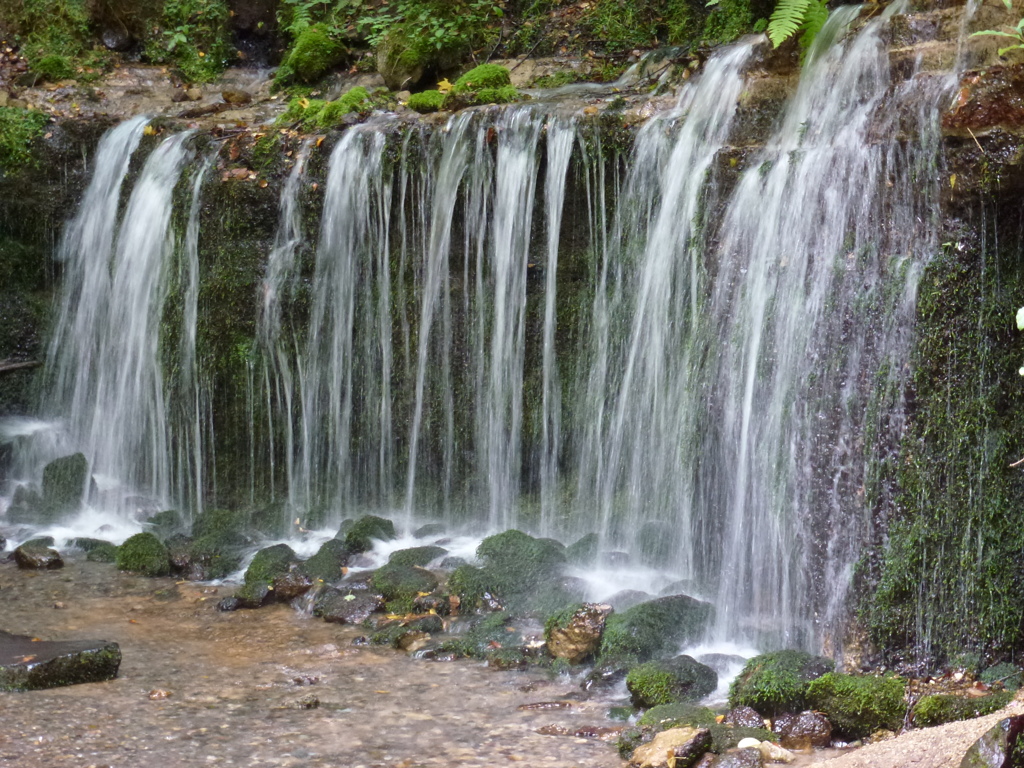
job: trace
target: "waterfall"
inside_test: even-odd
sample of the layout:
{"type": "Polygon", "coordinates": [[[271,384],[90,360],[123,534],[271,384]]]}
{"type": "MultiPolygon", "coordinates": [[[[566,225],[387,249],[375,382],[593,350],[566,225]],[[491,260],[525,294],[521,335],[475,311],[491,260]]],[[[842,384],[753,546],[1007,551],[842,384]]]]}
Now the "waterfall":
{"type": "Polygon", "coordinates": [[[47,397],[47,408],[64,420],[68,448],[84,452],[101,491],[111,488],[116,496],[103,504],[127,511],[139,504],[150,507],[167,503],[171,495],[170,428],[160,353],[160,324],[168,289],[168,261],[175,248],[170,224],[174,189],[188,154],[184,145],[190,134],[182,133],[165,140],[150,154],[131,192],[118,227],[118,201],[131,157],[142,136],[146,118],[136,118],[107,133],[99,147],[94,175],[77,215],[66,230],[57,258],[65,265],[63,288],[49,354],[54,384],[47,397]],[[133,493],[147,497],[146,501],[131,498],[133,493]]]}

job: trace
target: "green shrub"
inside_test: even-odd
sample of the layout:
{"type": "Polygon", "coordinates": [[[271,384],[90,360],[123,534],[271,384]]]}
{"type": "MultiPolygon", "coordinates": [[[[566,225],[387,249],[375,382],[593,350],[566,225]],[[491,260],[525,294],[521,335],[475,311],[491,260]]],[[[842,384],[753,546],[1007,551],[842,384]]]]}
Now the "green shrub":
{"type": "Polygon", "coordinates": [[[116,560],[117,569],[125,571],[134,572],[153,577],[169,575],[170,571],[170,564],[168,551],[162,542],[152,533],[144,532],[130,537],[118,548],[116,560]]]}
{"type": "Polygon", "coordinates": [[[423,114],[435,112],[441,110],[445,100],[445,95],[436,90],[429,90],[418,93],[412,94],[407,101],[407,106],[411,109],[419,113],[423,114]]]}
{"type": "Polygon", "coordinates": [[[730,707],[749,706],[762,715],[773,717],[784,712],[799,712],[807,707],[807,690],[810,682],[833,669],[835,664],[831,660],[795,650],[783,650],[757,656],[749,660],[730,687],[729,700],[730,707]]]}
{"type": "Polygon", "coordinates": [[[52,54],[39,59],[32,67],[32,71],[38,74],[47,80],[53,82],[73,78],[75,74],[71,64],[66,57],[60,55],[52,54]]]}
{"type": "Polygon", "coordinates": [[[154,63],[170,64],[178,69],[185,80],[195,83],[212,81],[222,72],[234,54],[231,44],[229,27],[230,13],[226,0],[165,0],[161,18],[146,46],[146,55],[154,63]]]}
{"type": "Polygon", "coordinates": [[[854,676],[830,672],[812,681],[807,688],[807,701],[811,707],[826,714],[837,734],[849,739],[862,739],[881,729],[896,731],[902,726],[906,709],[904,699],[906,683],[902,679],[892,676],[854,676]]]}
{"type": "Polygon", "coordinates": [[[939,725],[950,722],[968,719],[990,714],[1004,708],[1013,698],[1013,693],[1008,691],[999,691],[980,698],[948,694],[939,694],[922,697],[913,709],[913,722],[916,727],[925,727],[939,725]]]}

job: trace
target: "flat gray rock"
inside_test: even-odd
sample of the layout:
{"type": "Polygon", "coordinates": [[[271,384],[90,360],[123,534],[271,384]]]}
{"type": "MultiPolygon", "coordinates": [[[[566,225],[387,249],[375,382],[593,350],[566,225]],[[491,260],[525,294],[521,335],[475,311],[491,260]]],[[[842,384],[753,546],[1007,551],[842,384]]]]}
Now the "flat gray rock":
{"type": "Polygon", "coordinates": [[[29,636],[15,635],[0,631],[0,691],[12,691],[35,690],[82,683],[97,682],[115,678],[121,661],[121,653],[117,643],[102,640],[94,641],[38,641],[29,636]]]}

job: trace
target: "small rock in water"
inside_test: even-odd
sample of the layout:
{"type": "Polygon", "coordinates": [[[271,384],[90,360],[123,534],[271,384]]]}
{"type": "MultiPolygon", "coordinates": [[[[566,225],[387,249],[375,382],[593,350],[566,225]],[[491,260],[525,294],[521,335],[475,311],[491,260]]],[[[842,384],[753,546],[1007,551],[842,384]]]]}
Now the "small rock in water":
{"type": "Polygon", "coordinates": [[[711,746],[711,735],[708,730],[685,727],[670,729],[657,734],[651,742],[640,746],[633,753],[629,762],[630,768],[666,768],[677,765],[690,765],[711,746]]]}
{"type": "Polygon", "coordinates": [[[58,601],[54,603],[53,607],[56,609],[65,609],[68,607],[67,606],[64,602],[58,601]]]}
{"type": "Polygon", "coordinates": [[[737,727],[758,728],[765,728],[764,718],[752,708],[748,706],[739,706],[729,711],[726,715],[724,721],[725,725],[737,727]]]}
{"type": "Polygon", "coordinates": [[[545,702],[539,702],[519,705],[517,709],[522,711],[539,710],[566,709],[572,708],[573,703],[568,701],[549,701],[545,702]]]}
{"type": "Polygon", "coordinates": [[[831,741],[832,726],[828,720],[823,714],[812,711],[805,711],[796,715],[784,714],[775,719],[774,730],[779,736],[781,745],[785,748],[792,750],[806,750],[815,747],[827,747],[831,741]]]}
{"type": "Polygon", "coordinates": [[[161,700],[166,699],[172,696],[172,692],[168,690],[162,689],[154,689],[148,692],[148,698],[152,700],[161,700]]]}
{"type": "Polygon", "coordinates": [[[792,752],[769,741],[764,741],[760,743],[759,749],[765,762],[778,763],[791,763],[795,761],[796,757],[792,752]]]}
{"type": "Polygon", "coordinates": [[[190,88],[185,91],[186,98],[190,101],[200,101],[203,97],[203,93],[201,89],[197,88],[190,88]]]}
{"type": "Polygon", "coordinates": [[[36,638],[10,634],[0,631],[0,691],[36,690],[89,682],[98,682],[116,677],[121,659],[120,649],[116,643],[105,641],[65,641],[57,642],[41,641],[36,638]]]}
{"type": "Polygon", "coordinates": [[[226,90],[221,93],[222,99],[227,103],[240,105],[249,103],[252,97],[248,92],[241,90],[226,90]]]}
{"type": "Polygon", "coordinates": [[[761,744],[761,741],[755,738],[750,737],[746,737],[740,741],[737,745],[737,749],[759,748],[761,744]]]}

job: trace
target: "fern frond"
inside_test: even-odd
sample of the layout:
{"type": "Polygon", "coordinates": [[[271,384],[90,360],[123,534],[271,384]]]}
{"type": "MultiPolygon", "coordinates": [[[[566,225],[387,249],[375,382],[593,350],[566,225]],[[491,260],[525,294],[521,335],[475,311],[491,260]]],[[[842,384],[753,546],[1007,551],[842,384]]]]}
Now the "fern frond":
{"type": "Polygon", "coordinates": [[[813,41],[824,25],[828,18],[829,14],[827,7],[827,0],[811,0],[807,9],[803,23],[801,28],[803,32],[800,39],[801,50],[808,51],[813,41]]]}
{"type": "Polygon", "coordinates": [[[766,31],[772,43],[776,48],[798,31],[803,23],[812,0],[779,0],[779,1],[769,20],[768,26],[766,31]]]}

